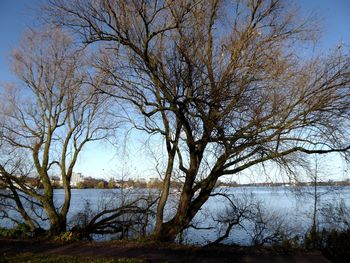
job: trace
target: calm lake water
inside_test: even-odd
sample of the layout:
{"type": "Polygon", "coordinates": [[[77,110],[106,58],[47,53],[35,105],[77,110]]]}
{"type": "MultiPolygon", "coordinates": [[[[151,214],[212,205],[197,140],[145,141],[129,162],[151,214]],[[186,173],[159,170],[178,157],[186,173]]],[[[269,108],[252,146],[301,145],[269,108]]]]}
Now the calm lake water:
{"type": "MultiPolygon", "coordinates": [[[[301,195],[291,187],[236,187],[234,188],[222,188],[215,191],[218,192],[223,192],[234,196],[239,199],[253,197],[255,201],[261,202],[268,214],[278,215],[279,220],[283,220],[291,231],[302,234],[310,228],[312,221],[313,196],[311,187],[302,187],[301,191],[304,195],[301,195]]],[[[120,202],[121,189],[73,189],[72,193],[71,208],[68,217],[70,219],[79,212],[84,210],[87,201],[90,203],[92,210],[98,209],[106,202],[120,202]]],[[[213,219],[224,212],[227,203],[223,197],[217,196],[209,199],[195,218],[194,222],[196,226],[201,228],[218,227],[218,225],[213,219]]],[[[336,189],[328,187],[318,187],[318,193],[320,201],[320,205],[327,203],[335,203],[342,199],[350,207],[350,187],[344,187],[336,189]]],[[[211,240],[215,240],[218,235],[218,231],[214,229],[209,230],[187,229],[183,236],[185,242],[195,244],[202,244],[211,240]]],[[[243,245],[251,243],[251,237],[248,232],[238,226],[232,230],[231,235],[226,242],[230,243],[234,242],[243,245]]],[[[171,217],[175,210],[176,204],[176,192],[168,203],[166,209],[166,219],[171,217]]],[[[148,193],[147,189],[133,189],[123,193],[126,197],[131,199],[143,193],[148,193]]],[[[63,202],[64,192],[61,188],[55,191],[56,204],[58,206],[63,202]]],[[[8,221],[2,220],[0,226],[11,226],[8,221]]],[[[245,225],[245,229],[249,229],[250,225],[245,225]]],[[[278,222],[271,222],[272,224],[278,222]]]]}

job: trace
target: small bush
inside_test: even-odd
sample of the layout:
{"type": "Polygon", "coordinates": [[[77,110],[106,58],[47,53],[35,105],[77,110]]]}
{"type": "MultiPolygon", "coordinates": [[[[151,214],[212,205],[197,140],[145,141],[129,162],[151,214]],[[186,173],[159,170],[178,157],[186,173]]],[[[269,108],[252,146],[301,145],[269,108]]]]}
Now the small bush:
{"type": "Polygon", "coordinates": [[[349,229],[345,231],[339,231],[333,230],[329,232],[326,233],[324,240],[324,246],[322,250],[325,256],[326,256],[332,260],[332,262],[349,262],[350,252],[350,229],[349,229]]]}
{"type": "Polygon", "coordinates": [[[321,250],[323,254],[334,262],[340,263],[343,262],[348,262],[350,255],[350,229],[344,230],[339,230],[333,229],[329,230],[323,229],[322,231],[318,231],[313,233],[311,231],[305,236],[304,245],[306,249],[314,249],[321,250]]]}
{"type": "Polygon", "coordinates": [[[14,228],[0,228],[0,237],[11,238],[25,238],[29,237],[29,228],[24,224],[19,224],[14,228]]]}
{"type": "Polygon", "coordinates": [[[73,234],[75,233],[68,231],[66,232],[64,232],[54,238],[55,241],[67,242],[78,241],[78,239],[76,235],[73,234]]]}

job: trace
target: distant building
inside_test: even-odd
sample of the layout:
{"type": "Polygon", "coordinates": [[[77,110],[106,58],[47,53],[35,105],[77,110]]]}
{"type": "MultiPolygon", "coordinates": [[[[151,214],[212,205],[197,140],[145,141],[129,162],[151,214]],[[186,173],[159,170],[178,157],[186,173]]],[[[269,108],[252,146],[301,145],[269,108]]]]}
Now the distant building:
{"type": "Polygon", "coordinates": [[[81,184],[84,180],[84,176],[83,178],[82,173],[74,173],[73,171],[71,181],[71,186],[76,187],[80,182],[81,184]]]}

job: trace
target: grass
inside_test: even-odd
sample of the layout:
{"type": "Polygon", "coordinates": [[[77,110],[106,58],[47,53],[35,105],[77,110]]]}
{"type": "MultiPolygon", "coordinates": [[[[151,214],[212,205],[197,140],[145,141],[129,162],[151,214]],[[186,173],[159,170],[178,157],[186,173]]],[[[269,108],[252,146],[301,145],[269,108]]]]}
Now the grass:
{"type": "Polygon", "coordinates": [[[118,259],[110,258],[103,258],[85,257],[73,256],[51,255],[41,255],[30,253],[23,253],[11,256],[4,255],[0,256],[0,263],[15,263],[19,262],[36,263],[78,263],[82,262],[101,263],[140,263],[144,261],[137,259],[122,258],[118,259]]]}

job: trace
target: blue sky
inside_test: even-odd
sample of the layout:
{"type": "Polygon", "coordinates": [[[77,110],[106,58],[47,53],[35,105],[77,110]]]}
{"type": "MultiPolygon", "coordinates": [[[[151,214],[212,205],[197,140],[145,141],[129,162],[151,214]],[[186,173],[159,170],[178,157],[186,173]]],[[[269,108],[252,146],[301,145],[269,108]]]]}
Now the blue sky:
{"type": "Polygon", "coordinates": [[[13,78],[9,72],[8,56],[11,51],[16,45],[21,37],[27,26],[35,26],[35,10],[43,0],[0,0],[0,67],[0,81],[6,81],[13,80],[13,78]]]}
{"type": "MultiPolygon", "coordinates": [[[[11,74],[9,68],[8,56],[13,48],[16,46],[27,25],[36,28],[39,22],[36,18],[37,13],[36,9],[40,4],[45,2],[45,0],[0,0],[0,85],[4,82],[14,81],[15,79],[11,74]]],[[[342,41],[350,45],[350,0],[296,0],[295,2],[304,15],[314,14],[321,22],[321,26],[324,33],[319,42],[321,50],[328,50],[335,46],[342,41]]],[[[84,175],[88,175],[100,177],[108,177],[111,170],[118,170],[120,175],[122,167],[129,173],[136,177],[143,173],[142,166],[138,166],[122,165],[129,160],[131,164],[135,162],[140,164],[148,161],[140,159],[140,151],[141,145],[136,143],[135,149],[130,151],[127,158],[120,158],[122,155],[116,155],[115,150],[108,146],[98,145],[90,145],[84,152],[82,157],[80,158],[77,170],[83,172],[84,175]]],[[[148,174],[153,174],[149,170],[148,174]]]]}
{"type": "MultiPolygon", "coordinates": [[[[13,47],[15,47],[22,34],[27,26],[37,27],[38,20],[36,18],[36,9],[40,4],[45,2],[45,0],[0,0],[0,81],[7,81],[13,79],[9,73],[8,66],[8,61],[7,57],[13,47]]],[[[350,43],[350,0],[296,0],[295,2],[302,12],[306,15],[313,13],[320,19],[324,33],[319,43],[322,48],[327,49],[333,47],[341,41],[348,43],[350,43]]]]}
{"type": "Polygon", "coordinates": [[[300,9],[304,14],[308,14],[313,13],[320,20],[322,29],[324,34],[320,40],[320,44],[323,48],[328,49],[333,47],[341,41],[345,42],[350,43],[350,0],[295,0],[296,4],[300,7],[300,9]]]}

